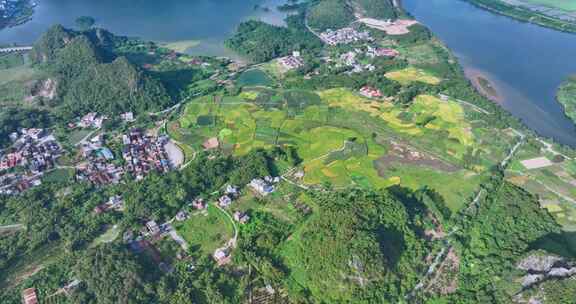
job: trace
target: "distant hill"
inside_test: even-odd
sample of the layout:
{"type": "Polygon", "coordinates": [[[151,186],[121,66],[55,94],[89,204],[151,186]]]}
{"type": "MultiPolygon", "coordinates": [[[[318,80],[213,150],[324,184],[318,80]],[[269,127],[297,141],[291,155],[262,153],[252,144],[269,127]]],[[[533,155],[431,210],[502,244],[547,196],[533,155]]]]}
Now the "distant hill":
{"type": "Polygon", "coordinates": [[[360,13],[365,17],[380,19],[395,19],[398,17],[399,13],[398,9],[394,5],[393,0],[355,0],[360,10],[360,13]]]}
{"type": "Polygon", "coordinates": [[[39,68],[48,72],[57,83],[56,97],[51,103],[57,113],[67,119],[93,111],[97,111],[103,114],[113,115],[128,111],[139,113],[150,111],[157,111],[170,106],[172,102],[165,89],[160,82],[151,77],[123,57],[118,57],[111,51],[115,41],[121,39],[103,30],[95,30],[79,33],[58,25],[49,29],[37,42],[31,55],[32,59],[39,68]]]}
{"type": "Polygon", "coordinates": [[[356,0],[352,1],[336,0],[321,0],[312,6],[308,13],[308,22],[311,27],[320,31],[331,29],[337,29],[345,27],[349,25],[359,16],[385,20],[388,19],[396,19],[402,14],[402,10],[399,6],[399,4],[392,0],[356,0]]]}

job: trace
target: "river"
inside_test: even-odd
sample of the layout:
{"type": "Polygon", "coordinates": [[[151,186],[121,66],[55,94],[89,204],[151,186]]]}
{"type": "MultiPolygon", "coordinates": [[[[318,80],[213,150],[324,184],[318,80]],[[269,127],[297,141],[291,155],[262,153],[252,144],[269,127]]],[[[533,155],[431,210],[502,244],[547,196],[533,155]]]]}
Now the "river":
{"type": "Polygon", "coordinates": [[[68,27],[74,27],[74,20],[80,16],[92,16],[97,20],[96,26],[108,29],[116,34],[163,42],[188,41],[197,41],[198,45],[189,49],[188,53],[210,55],[232,55],[223,46],[223,41],[233,33],[236,27],[241,21],[254,18],[275,24],[283,24],[284,15],[276,10],[277,5],[285,3],[283,0],[122,0],[37,0],[38,5],[31,21],[20,26],[6,29],[0,31],[0,43],[32,44],[49,26],[58,23],[68,27]],[[270,11],[263,11],[262,7],[268,7],[270,11]],[[259,5],[261,9],[255,9],[255,5],[259,5]]]}
{"type": "MultiPolygon", "coordinates": [[[[564,33],[517,21],[482,10],[460,0],[403,0],[406,9],[429,28],[452,49],[467,72],[480,73],[492,82],[502,98],[502,106],[521,119],[530,127],[542,135],[554,138],[562,143],[576,146],[576,128],[563,114],[560,106],[554,99],[556,87],[569,75],[576,72],[576,61],[573,56],[576,49],[576,35],[564,33]]],[[[283,14],[275,10],[276,6],[285,2],[284,0],[54,0],[38,0],[39,4],[32,21],[20,26],[0,31],[0,43],[31,44],[51,25],[57,23],[71,27],[78,16],[86,15],[95,17],[97,25],[118,34],[163,42],[186,41],[198,41],[197,45],[186,51],[192,54],[219,55],[233,55],[223,47],[223,40],[232,34],[237,25],[243,20],[254,18],[277,24],[282,24],[283,14]],[[254,8],[256,4],[272,9],[268,12],[254,8]]]]}
{"type": "Polygon", "coordinates": [[[568,75],[576,73],[576,61],[573,56],[576,49],[576,35],[560,32],[526,23],[519,22],[507,17],[494,14],[478,8],[466,2],[458,0],[403,0],[405,8],[421,22],[430,28],[455,54],[466,71],[480,73],[492,82],[502,98],[501,105],[523,121],[527,125],[541,135],[554,138],[561,143],[576,146],[576,128],[569,119],[565,117],[560,106],[555,99],[555,92],[558,86],[568,75]]]}

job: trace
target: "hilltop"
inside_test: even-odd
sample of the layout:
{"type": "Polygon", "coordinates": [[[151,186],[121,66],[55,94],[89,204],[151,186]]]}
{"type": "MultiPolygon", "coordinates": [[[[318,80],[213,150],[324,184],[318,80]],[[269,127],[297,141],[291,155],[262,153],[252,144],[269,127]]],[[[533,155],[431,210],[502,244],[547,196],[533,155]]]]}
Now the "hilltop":
{"type": "Polygon", "coordinates": [[[54,26],[45,33],[35,45],[31,57],[40,70],[44,70],[52,83],[56,83],[47,101],[62,117],[71,118],[94,111],[109,115],[117,115],[124,112],[142,113],[148,111],[152,112],[161,110],[173,104],[163,85],[122,56],[115,56],[111,50],[114,46],[114,36],[102,30],[95,30],[92,34],[80,33],[65,29],[60,26],[54,26]]]}

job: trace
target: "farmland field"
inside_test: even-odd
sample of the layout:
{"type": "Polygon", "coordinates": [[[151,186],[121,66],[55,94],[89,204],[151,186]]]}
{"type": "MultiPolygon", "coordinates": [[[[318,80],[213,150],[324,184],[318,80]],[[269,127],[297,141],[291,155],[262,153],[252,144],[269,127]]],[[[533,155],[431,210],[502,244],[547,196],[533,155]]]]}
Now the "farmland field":
{"type": "Polygon", "coordinates": [[[402,70],[394,71],[386,73],[386,77],[390,79],[395,80],[402,84],[407,84],[411,82],[421,82],[434,85],[440,83],[440,79],[428,73],[423,70],[412,67],[409,67],[402,70]]]}
{"type": "Polygon", "coordinates": [[[385,101],[381,102],[367,99],[347,89],[337,88],[316,92],[297,90],[284,91],[261,88],[245,91],[236,97],[202,97],[190,102],[177,122],[179,134],[186,134],[186,138],[198,138],[193,142],[200,143],[209,138],[218,138],[224,153],[243,155],[256,148],[270,148],[274,146],[293,146],[302,160],[300,167],[304,173],[301,183],[308,185],[329,183],[336,187],[344,187],[352,184],[366,188],[380,188],[399,185],[415,189],[425,186],[435,187],[445,198],[447,206],[455,212],[474,195],[488,168],[502,159],[513,144],[514,136],[487,126],[480,121],[476,122],[473,129],[467,118],[467,109],[457,102],[428,95],[418,95],[409,107],[401,107],[385,101]],[[491,145],[491,141],[498,141],[498,145],[491,145]]]}

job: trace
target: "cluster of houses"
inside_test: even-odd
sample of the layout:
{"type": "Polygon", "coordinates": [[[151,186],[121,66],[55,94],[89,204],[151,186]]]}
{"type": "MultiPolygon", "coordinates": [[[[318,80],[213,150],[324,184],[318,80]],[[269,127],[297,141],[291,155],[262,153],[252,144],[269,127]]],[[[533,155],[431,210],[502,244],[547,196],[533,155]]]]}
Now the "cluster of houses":
{"type": "Polygon", "coordinates": [[[278,59],[279,63],[287,70],[290,70],[299,68],[303,66],[304,62],[301,56],[299,51],[295,51],[289,56],[283,57],[278,59]]]}
{"type": "Polygon", "coordinates": [[[11,133],[10,138],[13,142],[12,146],[7,150],[5,154],[0,153],[0,193],[5,194],[15,194],[20,193],[33,186],[41,185],[40,179],[44,172],[56,167],[56,159],[61,156],[62,152],[61,148],[54,137],[46,129],[30,128],[11,133]]]}
{"type": "Polygon", "coordinates": [[[371,41],[373,40],[368,31],[358,31],[350,27],[346,27],[341,29],[335,30],[328,29],[328,30],[320,34],[322,40],[329,45],[347,44],[360,41],[371,41]]]}
{"type": "Polygon", "coordinates": [[[387,48],[383,48],[367,46],[366,50],[359,49],[355,49],[342,54],[338,57],[337,66],[345,66],[352,67],[351,73],[356,73],[366,71],[374,71],[376,67],[372,64],[361,64],[358,59],[358,57],[363,56],[370,57],[368,58],[385,57],[392,58],[398,56],[399,52],[393,49],[387,48]]]}
{"type": "Polygon", "coordinates": [[[232,185],[227,185],[225,189],[224,193],[218,200],[218,205],[223,208],[227,208],[228,207],[232,204],[233,200],[237,198],[239,195],[239,190],[236,186],[232,185]]]}
{"type": "Polygon", "coordinates": [[[168,172],[171,168],[171,165],[166,152],[165,147],[166,143],[170,140],[166,136],[156,137],[145,135],[141,129],[131,129],[128,134],[123,135],[122,139],[124,146],[122,152],[123,159],[126,161],[126,171],[135,176],[137,180],[144,178],[152,169],[162,173],[168,172]]]}
{"type": "MultiPolygon", "coordinates": [[[[71,129],[78,128],[89,129],[87,128],[99,129],[103,126],[104,121],[108,119],[108,116],[104,115],[100,115],[99,113],[95,112],[91,112],[79,118],[74,121],[68,123],[68,127],[71,129]]],[[[135,116],[133,112],[126,112],[120,114],[120,118],[122,121],[130,123],[136,121],[135,116]]]]}
{"type": "Polygon", "coordinates": [[[111,150],[104,145],[104,138],[102,134],[95,136],[87,142],[84,142],[81,147],[82,154],[87,161],[87,162],[80,164],[76,167],[76,179],[82,181],[87,180],[96,185],[116,184],[120,182],[121,178],[124,173],[124,169],[122,167],[112,163],[114,156],[111,150]]]}
{"type": "Polygon", "coordinates": [[[389,48],[385,48],[375,47],[368,46],[365,54],[369,57],[373,58],[378,57],[387,57],[392,58],[396,57],[400,54],[397,50],[389,48]]]}
{"type": "Polygon", "coordinates": [[[274,184],[280,182],[280,178],[278,177],[273,177],[267,176],[262,179],[258,178],[251,180],[251,181],[248,185],[250,188],[258,194],[262,196],[266,196],[269,194],[273,193],[275,190],[274,184]]]}
{"type": "Polygon", "coordinates": [[[101,115],[95,112],[91,112],[87,114],[80,118],[75,121],[71,122],[68,123],[68,127],[72,129],[75,128],[93,128],[97,129],[101,128],[103,123],[107,118],[107,116],[101,115]]]}

